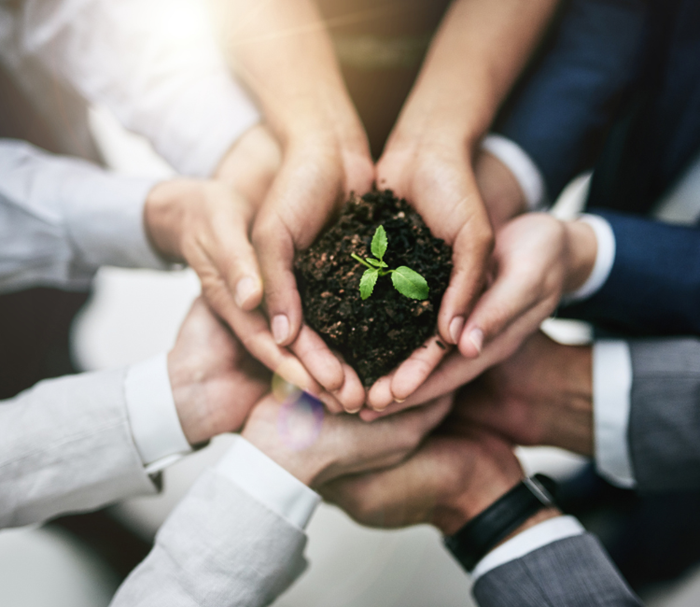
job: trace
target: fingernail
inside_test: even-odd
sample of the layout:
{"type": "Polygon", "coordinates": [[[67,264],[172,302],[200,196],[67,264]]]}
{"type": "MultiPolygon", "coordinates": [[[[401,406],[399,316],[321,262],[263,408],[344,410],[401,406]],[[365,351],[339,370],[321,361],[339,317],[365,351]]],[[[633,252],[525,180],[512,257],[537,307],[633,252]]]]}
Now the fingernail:
{"type": "Polygon", "coordinates": [[[476,349],[478,353],[481,353],[483,344],[484,337],[483,330],[476,328],[471,331],[469,335],[469,339],[476,349]]]}
{"type": "Polygon", "coordinates": [[[457,344],[461,335],[464,324],[464,318],[460,316],[455,316],[452,320],[449,327],[449,331],[451,339],[453,344],[457,344]]]}
{"type": "Polygon", "coordinates": [[[286,315],[277,315],[272,320],[271,326],[274,340],[277,344],[281,344],[287,339],[289,332],[289,322],[286,315]]]}
{"type": "Polygon", "coordinates": [[[362,407],[358,407],[360,408],[352,409],[346,409],[346,413],[351,414],[355,414],[361,411],[362,407]]]}
{"type": "Polygon", "coordinates": [[[394,399],[394,402],[398,403],[399,404],[400,404],[406,401],[405,397],[404,399],[394,399]]]}
{"type": "Polygon", "coordinates": [[[236,288],[235,297],[236,304],[241,307],[245,304],[250,297],[257,293],[258,289],[258,281],[252,277],[247,276],[238,281],[236,288]]]}

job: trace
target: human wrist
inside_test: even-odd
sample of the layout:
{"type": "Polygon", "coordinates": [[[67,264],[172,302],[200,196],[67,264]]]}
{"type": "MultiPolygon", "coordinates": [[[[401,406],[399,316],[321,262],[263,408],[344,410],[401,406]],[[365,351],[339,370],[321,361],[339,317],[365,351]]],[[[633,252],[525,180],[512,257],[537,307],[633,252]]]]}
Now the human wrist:
{"type": "Polygon", "coordinates": [[[315,486],[315,482],[327,465],[321,456],[307,449],[298,450],[285,445],[276,429],[270,428],[257,428],[251,429],[247,425],[241,433],[242,437],[277,464],[309,488],[315,486]]]}
{"type": "Polygon", "coordinates": [[[562,512],[556,507],[552,506],[543,509],[536,513],[528,519],[519,527],[494,546],[494,549],[504,544],[518,535],[531,528],[545,521],[561,516],[562,512]]]}
{"type": "Polygon", "coordinates": [[[595,232],[589,224],[583,221],[577,220],[564,222],[567,246],[567,268],[564,286],[564,293],[571,293],[577,291],[588,279],[595,265],[598,245],[595,232]]]}
{"type": "Polygon", "coordinates": [[[214,434],[206,414],[206,408],[198,406],[206,397],[199,380],[200,372],[196,369],[190,367],[185,360],[181,362],[175,352],[171,351],[168,355],[167,360],[168,373],[173,399],[182,430],[189,444],[196,445],[204,442],[212,438],[214,434]]]}
{"type": "Polygon", "coordinates": [[[492,224],[496,229],[514,217],[524,212],[527,207],[525,197],[518,181],[510,170],[498,157],[487,151],[481,151],[478,155],[475,162],[475,175],[478,187],[492,224]]]}
{"type": "Polygon", "coordinates": [[[442,496],[438,496],[433,522],[446,536],[454,533],[518,485],[523,477],[522,470],[510,447],[506,447],[508,451],[508,457],[499,458],[496,454],[483,450],[475,461],[489,464],[482,468],[471,471],[468,478],[454,480],[445,490],[442,496]]]}
{"type": "Polygon", "coordinates": [[[188,190],[194,190],[193,181],[184,179],[175,179],[157,184],[148,194],[144,208],[144,223],[149,241],[155,250],[163,257],[171,261],[182,261],[182,256],[180,250],[180,237],[185,219],[186,210],[183,203],[188,194],[188,190]]]}
{"type": "Polygon", "coordinates": [[[445,537],[444,541],[447,548],[461,565],[469,572],[475,571],[482,562],[486,561],[482,568],[492,568],[497,557],[487,557],[493,553],[503,557],[503,549],[499,547],[510,542],[523,543],[515,537],[521,535],[528,537],[533,534],[529,530],[561,515],[555,504],[552,492],[557,485],[553,480],[541,474],[537,474],[525,479],[488,506],[455,532],[445,537]]]}
{"type": "Polygon", "coordinates": [[[542,444],[562,448],[586,456],[593,456],[593,408],[592,349],[591,345],[579,346],[556,344],[552,354],[559,370],[554,378],[550,378],[553,393],[556,399],[551,412],[546,416],[542,437],[542,444]]]}

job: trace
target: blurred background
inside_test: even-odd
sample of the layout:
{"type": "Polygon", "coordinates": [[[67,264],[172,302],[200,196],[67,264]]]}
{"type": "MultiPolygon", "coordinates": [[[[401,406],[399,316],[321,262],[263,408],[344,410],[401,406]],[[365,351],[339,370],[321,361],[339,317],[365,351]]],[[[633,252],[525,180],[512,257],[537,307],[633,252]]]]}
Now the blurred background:
{"type": "MultiPolygon", "coordinates": [[[[218,437],[208,448],[181,461],[165,472],[165,490],[158,496],[132,500],[109,509],[109,516],[124,526],[106,527],[104,518],[82,518],[78,530],[70,517],[64,522],[42,527],[0,531],[0,604],[4,607],[99,607],[106,604],[130,565],[129,557],[142,556],[160,524],[204,467],[216,461],[226,448],[230,437],[218,437]],[[96,541],[84,542],[81,538],[92,537],[96,541]]],[[[444,607],[471,605],[470,580],[442,547],[439,532],[425,525],[397,531],[372,530],[358,526],[336,508],[322,504],[310,524],[307,554],[311,566],[296,584],[274,604],[278,607],[345,607],[390,606],[415,607],[438,604],[444,607]]],[[[91,299],[74,324],[71,338],[74,358],[80,369],[91,370],[128,365],[170,348],[182,319],[200,289],[195,275],[189,269],[170,273],[103,268],[97,275],[91,299]]],[[[106,160],[113,169],[127,174],[169,176],[173,172],[142,139],[124,131],[107,111],[93,107],[89,124],[106,160]]],[[[521,458],[528,472],[542,471],[562,480],[576,473],[586,464],[582,459],[554,448],[521,449],[521,458]]],[[[669,585],[647,591],[645,598],[650,606],[695,607],[700,604],[700,570],[669,585]]],[[[584,342],[590,337],[586,326],[549,320],[546,328],[560,341],[584,342]]],[[[575,213],[586,189],[586,176],[571,184],[556,206],[559,214],[575,213]]]]}

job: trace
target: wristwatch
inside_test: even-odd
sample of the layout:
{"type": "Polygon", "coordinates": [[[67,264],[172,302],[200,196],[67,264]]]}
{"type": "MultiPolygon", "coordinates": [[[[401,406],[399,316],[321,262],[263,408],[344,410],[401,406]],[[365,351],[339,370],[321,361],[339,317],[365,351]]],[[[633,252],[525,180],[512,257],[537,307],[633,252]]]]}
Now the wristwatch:
{"type": "Polygon", "coordinates": [[[454,534],[444,538],[444,544],[466,571],[471,572],[480,560],[501,541],[536,513],[545,508],[556,506],[553,494],[557,488],[554,480],[542,474],[538,474],[533,477],[523,479],[519,484],[466,524],[454,534]]]}

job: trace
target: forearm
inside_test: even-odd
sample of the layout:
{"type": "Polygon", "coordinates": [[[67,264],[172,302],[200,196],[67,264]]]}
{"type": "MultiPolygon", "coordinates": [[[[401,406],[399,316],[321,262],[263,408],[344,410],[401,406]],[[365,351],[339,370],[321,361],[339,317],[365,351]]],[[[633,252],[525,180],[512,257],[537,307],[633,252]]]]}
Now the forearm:
{"type": "Polygon", "coordinates": [[[116,3],[109,0],[61,0],[48,7],[38,0],[28,0],[22,5],[23,45],[26,52],[36,56],[57,77],[67,82],[90,103],[105,106],[111,110],[125,127],[147,137],[158,151],[181,173],[199,177],[210,177],[226,152],[240,135],[259,120],[257,110],[241,89],[231,78],[222,55],[214,42],[213,29],[201,4],[193,0],[174,4],[165,0],[125,0],[116,3]]]}
{"type": "Polygon", "coordinates": [[[146,472],[132,436],[124,394],[124,370],[85,374],[46,381],[0,405],[0,527],[19,526],[43,521],[62,513],[90,510],[130,496],[155,492],[155,487],[146,472]]]}
{"type": "Polygon", "coordinates": [[[128,178],[110,173],[86,162],[72,158],[51,155],[23,142],[0,140],[0,249],[0,291],[10,291],[37,285],[54,285],[69,289],[86,287],[95,271],[102,265],[160,268],[165,267],[148,243],[143,222],[143,208],[148,191],[153,187],[155,180],[128,178]]]}
{"type": "Polygon", "coordinates": [[[159,606],[168,607],[201,607],[231,605],[250,607],[268,605],[300,575],[306,564],[303,555],[307,535],[299,528],[256,499],[217,470],[208,470],[197,482],[170,516],[156,536],[156,543],[150,554],[130,575],[120,588],[111,605],[115,607],[159,606]]]}
{"type": "Polygon", "coordinates": [[[511,605],[522,607],[537,606],[545,604],[570,605],[578,604],[594,606],[615,605],[640,607],[642,603],[629,587],[597,539],[589,534],[577,534],[546,544],[533,551],[503,563],[479,577],[474,586],[473,593],[480,606],[485,607],[511,605]]]}
{"type": "Polygon", "coordinates": [[[628,342],[631,366],[631,380],[626,438],[628,445],[631,468],[638,492],[646,493],[697,490],[700,486],[700,449],[697,438],[700,426],[698,394],[700,383],[700,341],[696,338],[685,337],[647,340],[632,340],[628,342]]]}
{"type": "Polygon", "coordinates": [[[697,334],[700,327],[697,311],[697,303],[700,296],[700,276],[695,270],[700,259],[700,240],[698,231],[695,227],[676,226],[608,211],[599,211],[600,216],[608,222],[614,235],[614,248],[608,274],[600,288],[585,299],[563,309],[563,314],[634,334],[697,334]]]}
{"type": "Polygon", "coordinates": [[[217,0],[217,10],[222,17],[224,44],[228,57],[257,97],[271,126],[284,145],[293,137],[333,137],[352,141],[362,129],[345,88],[330,37],[314,4],[308,0],[291,1],[273,0],[262,3],[252,0],[239,0],[224,2],[217,0]]]}
{"type": "Polygon", "coordinates": [[[397,131],[409,137],[429,132],[433,140],[437,132],[448,138],[458,137],[470,146],[480,139],[488,128],[500,104],[539,40],[557,4],[556,0],[539,0],[535,2],[521,2],[516,0],[494,3],[487,0],[457,0],[451,7],[436,36],[418,80],[400,118],[397,131]]]}

